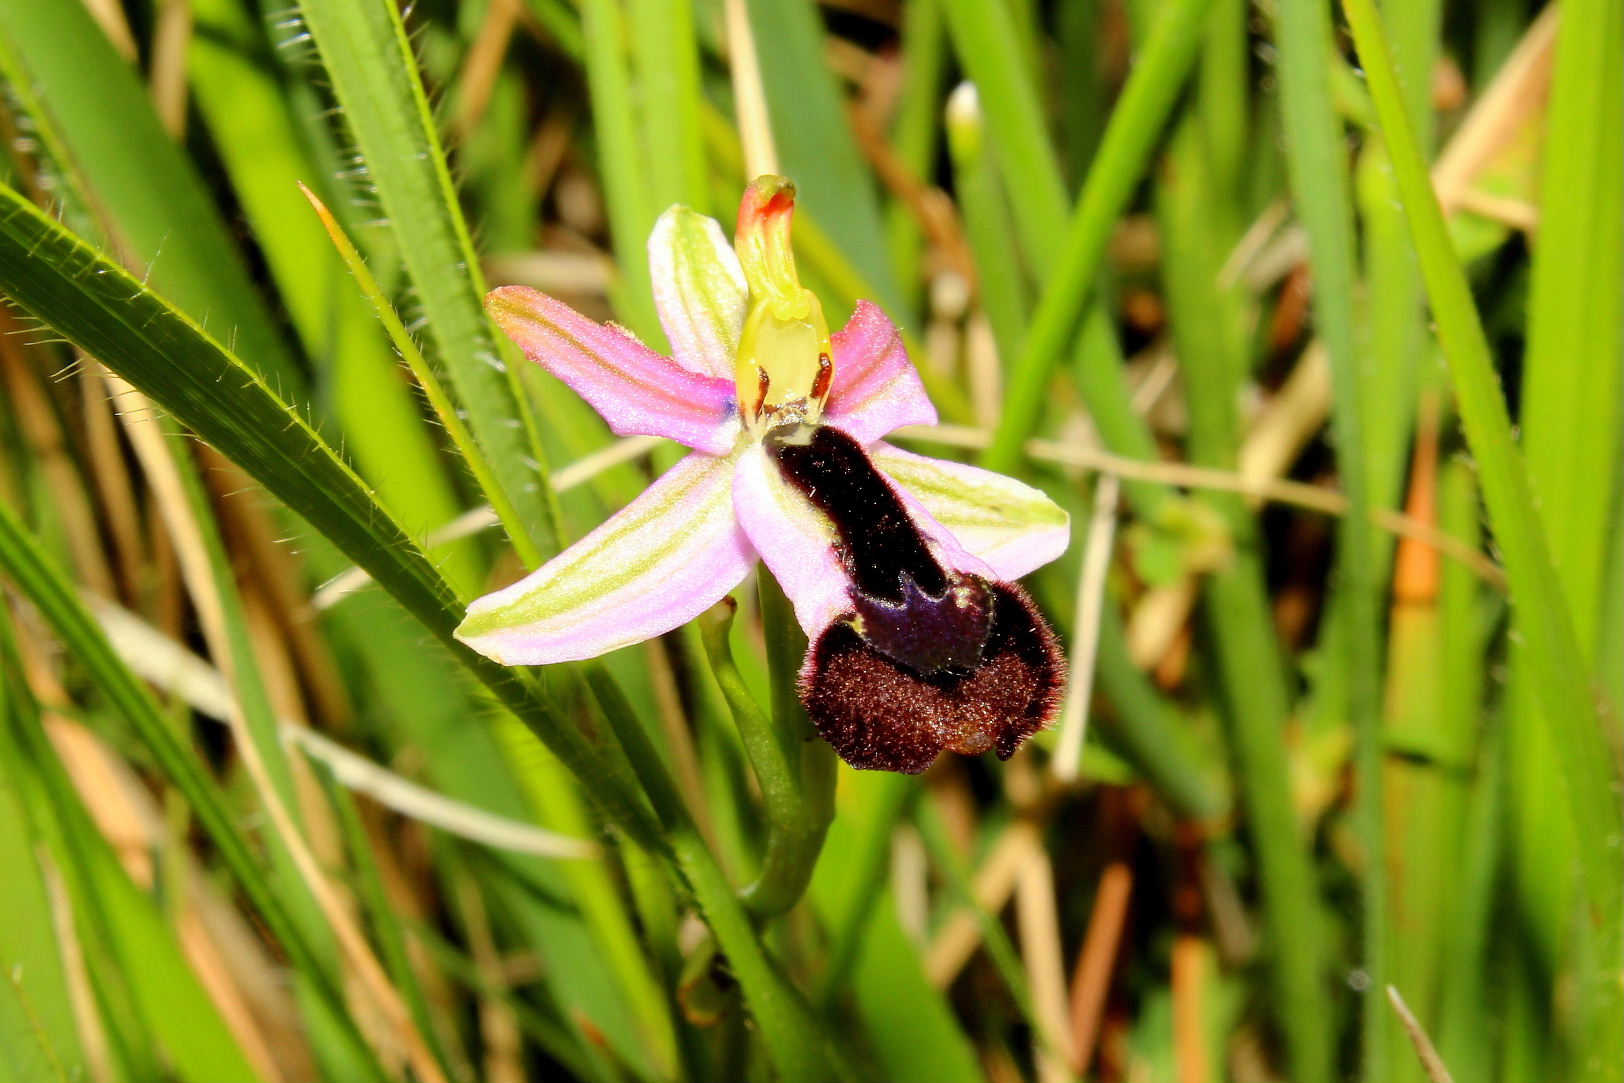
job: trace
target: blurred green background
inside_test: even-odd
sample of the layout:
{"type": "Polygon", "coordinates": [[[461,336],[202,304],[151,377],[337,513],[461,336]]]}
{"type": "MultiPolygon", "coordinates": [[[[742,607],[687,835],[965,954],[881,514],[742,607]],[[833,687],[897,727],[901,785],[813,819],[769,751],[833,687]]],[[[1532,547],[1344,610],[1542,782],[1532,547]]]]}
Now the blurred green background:
{"type": "Polygon", "coordinates": [[[0,0],[0,1080],[1049,1080],[1586,1080],[1624,1077],[1619,705],[1624,701],[1624,507],[1624,0],[1269,0],[418,0],[0,0]],[[662,347],[643,251],[656,215],[680,202],[730,223],[747,175],[738,117],[762,101],[781,169],[799,185],[799,265],[836,325],[865,297],[901,324],[945,425],[898,436],[905,446],[1018,474],[1072,511],[1073,548],[1028,584],[1062,635],[1074,678],[1060,722],[1006,764],[948,756],[921,779],[840,771],[832,826],[806,896],[784,913],[741,900],[771,835],[817,837],[819,811],[767,800],[733,711],[764,711],[790,733],[797,650],[775,591],[742,590],[732,629],[717,617],[591,664],[509,674],[449,639],[466,603],[588,531],[676,459],[669,444],[613,438],[588,406],[501,341],[479,306],[489,285],[528,283],[662,347]],[[368,297],[298,185],[326,203],[377,281],[368,297]],[[462,423],[448,426],[418,388],[425,378],[462,423]],[[405,322],[392,338],[373,299],[405,322]]]}

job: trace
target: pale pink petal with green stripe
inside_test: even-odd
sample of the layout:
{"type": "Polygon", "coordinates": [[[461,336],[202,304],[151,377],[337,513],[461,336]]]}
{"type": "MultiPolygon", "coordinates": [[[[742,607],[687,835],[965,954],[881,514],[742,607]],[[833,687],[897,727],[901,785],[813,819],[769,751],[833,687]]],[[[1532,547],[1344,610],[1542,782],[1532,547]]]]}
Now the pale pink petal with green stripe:
{"type": "MultiPolygon", "coordinates": [[[[882,442],[868,449],[874,464],[898,486],[911,505],[923,506],[936,530],[944,530],[958,545],[991,568],[997,578],[1014,580],[1061,556],[1070,538],[1069,515],[1038,489],[1006,476],[964,464],[913,454],[882,442]]],[[[942,545],[944,540],[930,528],[926,534],[942,545]]],[[[922,527],[929,525],[915,512],[922,527]]]]}
{"type": "Polygon", "coordinates": [[[835,376],[823,414],[825,421],[853,435],[860,444],[871,444],[889,432],[905,425],[936,425],[936,407],[932,405],[906,350],[902,348],[902,334],[879,307],[860,300],[845,327],[833,335],[835,376]]]}
{"type": "Polygon", "coordinates": [[[655,305],[676,361],[687,370],[733,382],[735,356],[748,302],[748,288],[738,259],[716,221],[683,206],[671,207],[659,217],[648,244],[655,305]]]}
{"type": "Polygon", "coordinates": [[[847,593],[848,579],[835,547],[834,525],[786,480],[760,443],[750,445],[738,456],[734,487],[734,501],[738,521],[761,557],[794,606],[798,621],[809,636],[816,636],[837,616],[852,607],[847,593]]]}
{"type": "Polygon", "coordinates": [[[541,665],[589,658],[660,635],[695,618],[733,589],[755,564],[755,553],[734,517],[732,459],[692,453],[607,522],[522,581],[475,601],[455,634],[464,644],[504,665],[541,665]]]}
{"type": "Polygon", "coordinates": [[[619,435],[645,434],[666,437],[699,451],[720,455],[730,451],[739,431],[733,381],[693,372],[654,352],[619,327],[596,323],[553,298],[527,287],[505,286],[491,292],[484,303],[494,320],[529,356],[587,400],[619,435]]]}

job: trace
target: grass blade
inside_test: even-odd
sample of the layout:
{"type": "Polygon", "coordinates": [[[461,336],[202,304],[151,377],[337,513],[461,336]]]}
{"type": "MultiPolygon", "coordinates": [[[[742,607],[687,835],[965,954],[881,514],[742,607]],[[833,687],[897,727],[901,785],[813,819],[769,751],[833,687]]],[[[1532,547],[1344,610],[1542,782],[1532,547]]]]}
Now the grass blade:
{"type": "Polygon", "coordinates": [[[301,10],[377,196],[424,318],[424,334],[449,377],[480,447],[540,550],[556,550],[559,535],[552,495],[547,484],[535,420],[518,382],[517,352],[498,341],[480,305],[485,287],[399,11],[385,0],[305,0],[301,10]]]}
{"type": "MultiPolygon", "coordinates": [[[[66,1080],[84,1077],[87,1057],[76,1027],[68,981],[63,964],[63,953],[51,911],[51,902],[35,849],[40,840],[26,813],[21,780],[16,777],[23,765],[0,758],[0,865],[9,871],[0,881],[0,911],[8,918],[0,930],[0,957],[7,972],[0,981],[0,1078],[66,1080]]],[[[15,709],[10,701],[26,692],[21,686],[0,691],[0,717],[15,709]]]]}
{"type": "Polygon", "coordinates": [[[619,282],[615,295],[616,308],[639,335],[659,346],[664,337],[652,305],[652,289],[645,244],[660,209],[646,186],[651,168],[649,149],[638,137],[636,114],[626,55],[626,21],[619,0],[587,0],[582,9],[582,27],[586,48],[585,57],[595,124],[600,173],[609,214],[619,282]]]}
{"type": "Polygon", "coordinates": [[[1276,34],[1280,52],[1280,97],[1288,170],[1300,217],[1308,235],[1314,320],[1332,372],[1332,430],[1337,449],[1338,473],[1350,510],[1338,523],[1339,609],[1348,713],[1354,729],[1359,783],[1356,815],[1363,849],[1361,870],[1362,964],[1370,983],[1360,1020],[1365,1079],[1388,1079],[1391,1016],[1379,996],[1388,983],[1388,896],[1382,804],[1382,736],[1380,726],[1380,629],[1374,532],[1368,527],[1370,503],[1363,411],[1364,389],[1355,337],[1355,259],[1353,217],[1341,123],[1333,107],[1329,74],[1333,57],[1328,0],[1285,0],[1278,9],[1276,34]]]}
{"type": "MultiPolygon", "coordinates": [[[[988,468],[1007,472],[1019,461],[1021,443],[1029,436],[1046,397],[1051,374],[1068,346],[1100,270],[1111,230],[1133,193],[1195,57],[1202,36],[1209,0],[1178,0],[1161,11],[1112,116],[1079,197],[1020,352],[1011,371],[1003,414],[993,445],[983,462],[988,468]]],[[[1011,175],[1026,177],[1020,158],[1008,162],[1011,175]]],[[[949,10],[979,6],[962,1],[948,4],[949,10]]]]}
{"type": "Polygon", "coordinates": [[[1574,615],[1581,648],[1589,657],[1595,645],[1612,499],[1617,492],[1620,466],[1616,437],[1624,410],[1624,290],[1624,175],[1624,132],[1619,99],[1624,96],[1624,57],[1613,46],[1624,34],[1624,5],[1615,0],[1581,0],[1564,5],[1547,126],[1539,233],[1534,250],[1521,419],[1528,472],[1539,497],[1553,557],[1574,615]],[[1593,290],[1573,288],[1577,281],[1605,287],[1593,290]]]}
{"type": "Polygon", "coordinates": [[[144,743],[163,772],[189,804],[244,891],[293,962],[342,1025],[347,1021],[356,1049],[367,1049],[350,1019],[339,990],[248,845],[214,785],[162,715],[149,695],[116,655],[93,618],[81,604],[72,586],[59,574],[6,506],[0,503],[0,568],[45,616],[125,722],[144,743]]]}
{"type": "Polygon", "coordinates": [[[200,321],[206,319],[262,373],[292,388],[304,382],[257,294],[200,177],[160,123],[134,70],[118,56],[84,5],[73,0],[42,0],[36,3],[0,5],[0,31],[9,39],[83,182],[105,213],[129,265],[145,268],[147,280],[174,298],[176,305],[200,321]]]}
{"type": "MultiPolygon", "coordinates": [[[[384,502],[413,532],[425,532],[453,519],[462,508],[410,387],[398,378],[398,363],[299,193],[299,182],[317,185],[324,172],[306,146],[285,88],[265,59],[271,49],[262,29],[236,0],[196,0],[190,6],[196,26],[187,58],[190,82],[203,119],[292,324],[314,369],[314,386],[331,394],[333,419],[363,475],[376,485],[384,502]]],[[[476,546],[464,543],[445,550],[441,566],[453,583],[471,590],[481,581],[476,546]]]]}
{"type": "Polygon", "coordinates": [[[488,687],[526,720],[582,780],[586,790],[616,822],[652,844],[656,833],[612,744],[591,747],[611,738],[556,723],[553,713],[515,674],[475,656],[451,638],[463,607],[424,553],[374,500],[365,485],[293,408],[275,396],[253,372],[183,315],[84,242],[74,237],[11,189],[0,187],[0,290],[106,364],[229,457],[366,570],[488,687]]]}
{"type": "MultiPolygon", "coordinates": [[[[1282,741],[1292,709],[1281,644],[1271,616],[1259,528],[1241,497],[1214,493],[1206,497],[1229,530],[1234,553],[1206,578],[1204,612],[1223,694],[1247,817],[1255,842],[1257,871],[1270,946],[1268,964],[1274,985],[1274,1001],[1294,1076],[1305,1079],[1328,1078],[1331,1070],[1332,1024],[1324,997],[1328,966],[1319,929],[1324,925],[1305,833],[1293,804],[1289,761],[1282,741]]],[[[1239,322],[1216,286],[1219,251],[1207,211],[1210,186],[1195,120],[1185,121],[1173,139],[1162,221],[1168,241],[1167,292],[1189,413],[1188,456],[1195,462],[1231,468],[1237,457],[1240,427],[1236,409],[1245,368],[1238,354],[1239,322]]]]}
{"type": "MultiPolygon", "coordinates": [[[[1583,991],[1595,1000],[1595,1018],[1610,1020],[1619,1015],[1618,957],[1624,946],[1624,862],[1620,862],[1620,812],[1615,787],[1613,754],[1596,712],[1580,642],[1522,457],[1518,451],[1484,331],[1464,272],[1458,261],[1409,120],[1385,34],[1371,0],[1343,0],[1345,10],[1366,72],[1376,113],[1386,139],[1469,444],[1478,465],[1491,528],[1504,556],[1515,629],[1567,781],[1566,793],[1579,840],[1588,903],[1586,918],[1606,979],[1583,991]]],[[[1612,1052],[1596,1049],[1601,1063],[1619,1069],[1612,1052]]]]}

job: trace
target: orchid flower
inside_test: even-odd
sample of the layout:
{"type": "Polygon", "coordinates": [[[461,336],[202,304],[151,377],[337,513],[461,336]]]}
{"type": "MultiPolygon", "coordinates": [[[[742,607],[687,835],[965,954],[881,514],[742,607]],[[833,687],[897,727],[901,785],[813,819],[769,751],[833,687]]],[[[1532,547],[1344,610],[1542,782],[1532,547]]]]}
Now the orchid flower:
{"type": "Polygon", "coordinates": [[[785,178],[766,176],[748,186],[739,212],[734,251],[716,222],[681,206],[662,214],[648,242],[656,304],[674,356],[660,356],[617,325],[596,323],[546,295],[518,285],[498,288],[485,301],[497,324],[531,357],[585,398],[617,433],[665,436],[693,450],[611,519],[529,576],[472,604],[456,635],[472,648],[505,665],[541,665],[590,658],[673,630],[719,602],[762,560],[788,595],[811,643],[801,672],[800,695],[817,730],[851,766],[918,773],[944,749],[1006,757],[1053,716],[1065,668],[1055,637],[1015,579],[1059,556],[1069,541],[1068,515],[1038,490],[1000,474],[903,451],[880,439],[901,426],[935,424],[937,415],[891,321],[874,305],[860,301],[845,329],[830,335],[818,298],[800,285],[789,240],[795,187],[785,178]]]}

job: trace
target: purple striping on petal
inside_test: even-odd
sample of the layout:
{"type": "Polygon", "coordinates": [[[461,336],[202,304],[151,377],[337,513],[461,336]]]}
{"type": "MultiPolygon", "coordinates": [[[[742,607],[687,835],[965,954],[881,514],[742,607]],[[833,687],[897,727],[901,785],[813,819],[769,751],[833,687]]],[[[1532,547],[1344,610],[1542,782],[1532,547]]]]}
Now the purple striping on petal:
{"type": "Polygon", "coordinates": [[[938,416],[903,346],[899,330],[877,306],[860,300],[845,328],[831,336],[834,349],[834,378],[824,415],[826,421],[851,435],[866,446],[903,425],[935,425],[938,416]]]}
{"type": "Polygon", "coordinates": [[[732,449],[738,435],[733,382],[690,371],[647,348],[622,329],[596,323],[549,296],[525,287],[509,286],[492,291],[485,303],[495,321],[532,358],[586,399],[619,435],[643,434],[667,437],[696,450],[720,456],[732,449]]]}

